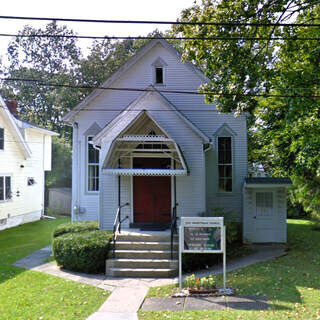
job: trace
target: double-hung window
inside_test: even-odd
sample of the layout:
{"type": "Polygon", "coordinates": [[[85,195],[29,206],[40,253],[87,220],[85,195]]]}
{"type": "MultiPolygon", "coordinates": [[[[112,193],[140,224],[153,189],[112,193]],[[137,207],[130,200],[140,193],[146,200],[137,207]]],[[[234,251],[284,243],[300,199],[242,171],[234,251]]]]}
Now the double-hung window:
{"type": "Polygon", "coordinates": [[[0,150],[4,150],[4,128],[0,128],[0,150]]]}
{"type": "Polygon", "coordinates": [[[91,135],[87,140],[87,174],[88,180],[87,184],[87,188],[88,192],[99,191],[99,150],[95,149],[91,143],[93,137],[91,135]]]}
{"type": "Polygon", "coordinates": [[[232,190],[232,141],[231,137],[218,137],[218,165],[219,187],[219,192],[231,192],[232,190]]]}
{"type": "Polygon", "coordinates": [[[11,199],[12,195],[12,190],[11,192],[12,185],[11,180],[11,176],[0,176],[0,201],[5,201],[11,199]]]}

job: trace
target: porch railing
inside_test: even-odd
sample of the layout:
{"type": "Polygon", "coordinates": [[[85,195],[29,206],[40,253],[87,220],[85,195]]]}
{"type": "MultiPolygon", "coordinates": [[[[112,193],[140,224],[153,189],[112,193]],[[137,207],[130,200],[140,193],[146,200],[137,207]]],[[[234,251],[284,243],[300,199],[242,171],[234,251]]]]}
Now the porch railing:
{"type": "Polygon", "coordinates": [[[121,225],[125,220],[129,218],[129,216],[128,215],[122,219],[121,218],[121,208],[125,207],[126,206],[130,204],[128,203],[126,203],[118,207],[115,219],[113,226],[113,236],[112,240],[113,246],[113,257],[115,257],[115,251],[117,235],[121,233],[121,225]]]}
{"type": "Polygon", "coordinates": [[[177,203],[173,208],[171,223],[171,255],[171,259],[173,259],[173,243],[174,233],[177,233],[177,203]]]}

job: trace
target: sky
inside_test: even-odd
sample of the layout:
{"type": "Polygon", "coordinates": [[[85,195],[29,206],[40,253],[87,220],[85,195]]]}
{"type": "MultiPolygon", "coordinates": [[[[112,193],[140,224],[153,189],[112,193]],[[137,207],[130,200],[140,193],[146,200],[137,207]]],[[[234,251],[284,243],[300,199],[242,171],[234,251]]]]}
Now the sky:
{"type": "MultiPolygon", "coordinates": [[[[174,21],[179,17],[182,10],[193,5],[194,0],[163,0],[159,1],[151,0],[93,0],[88,1],[78,0],[57,0],[53,1],[43,0],[7,0],[1,2],[1,15],[6,16],[21,16],[44,17],[92,19],[119,20],[149,20],[174,21]]],[[[130,36],[145,35],[157,28],[162,31],[170,28],[170,25],[128,25],[93,23],[68,23],[62,22],[80,35],[103,36],[130,36]]],[[[1,33],[6,33],[15,34],[27,24],[37,28],[45,26],[48,22],[43,22],[20,20],[14,20],[0,19],[0,27],[1,33]]],[[[0,37],[0,58],[5,56],[10,38],[0,37]]],[[[80,40],[79,45],[85,50],[90,45],[91,41],[85,40],[80,40]]]]}

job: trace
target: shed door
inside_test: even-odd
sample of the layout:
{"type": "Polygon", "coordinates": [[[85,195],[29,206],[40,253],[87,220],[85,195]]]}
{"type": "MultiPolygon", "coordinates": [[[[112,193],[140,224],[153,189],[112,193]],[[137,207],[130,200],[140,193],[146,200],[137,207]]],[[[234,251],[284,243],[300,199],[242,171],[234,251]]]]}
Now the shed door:
{"type": "Polygon", "coordinates": [[[260,191],[255,193],[255,242],[276,242],[275,235],[276,230],[277,226],[277,213],[275,203],[275,193],[271,191],[260,191]]]}

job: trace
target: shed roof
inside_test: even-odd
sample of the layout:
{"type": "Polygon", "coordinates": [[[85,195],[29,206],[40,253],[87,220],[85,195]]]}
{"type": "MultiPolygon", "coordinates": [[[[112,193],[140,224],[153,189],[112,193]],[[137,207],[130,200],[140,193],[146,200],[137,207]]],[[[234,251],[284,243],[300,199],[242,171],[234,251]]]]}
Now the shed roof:
{"type": "Polygon", "coordinates": [[[292,182],[290,178],[272,177],[249,177],[245,178],[245,183],[248,184],[292,184],[292,182]]]}
{"type": "Polygon", "coordinates": [[[265,177],[246,177],[244,183],[244,188],[271,188],[282,187],[286,187],[292,184],[292,182],[290,178],[265,177]]]}

